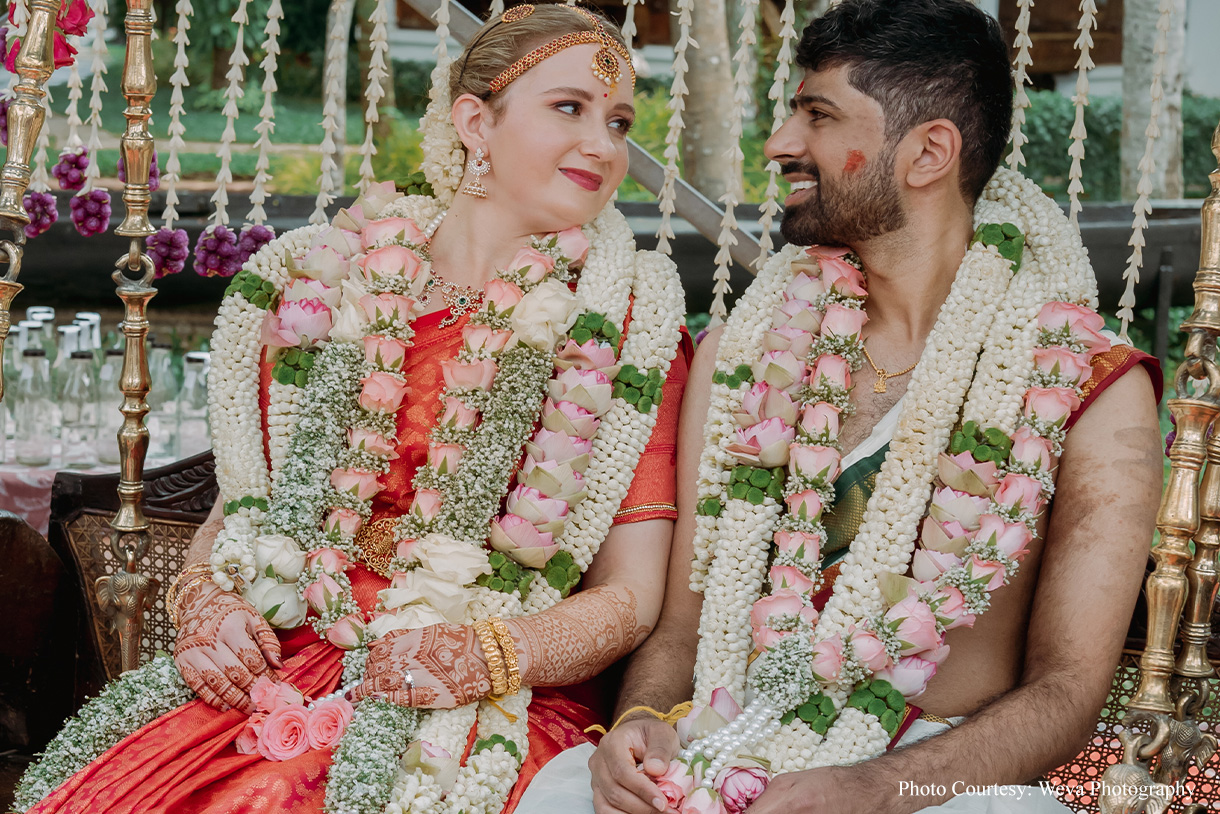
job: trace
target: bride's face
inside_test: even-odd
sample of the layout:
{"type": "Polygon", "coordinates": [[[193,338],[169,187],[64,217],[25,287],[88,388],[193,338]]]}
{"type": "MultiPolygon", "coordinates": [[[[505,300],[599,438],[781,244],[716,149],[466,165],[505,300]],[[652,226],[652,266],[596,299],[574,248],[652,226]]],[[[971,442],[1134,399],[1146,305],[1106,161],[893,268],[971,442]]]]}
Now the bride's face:
{"type": "Polygon", "coordinates": [[[600,45],[578,45],[563,50],[523,74],[505,90],[499,116],[485,131],[488,155],[492,168],[486,184],[500,204],[508,205],[526,221],[526,231],[535,233],[556,231],[593,220],[625,177],[628,165],[627,134],[635,119],[629,68],[620,58],[621,79],[613,90],[593,75],[590,67],[600,45]]]}

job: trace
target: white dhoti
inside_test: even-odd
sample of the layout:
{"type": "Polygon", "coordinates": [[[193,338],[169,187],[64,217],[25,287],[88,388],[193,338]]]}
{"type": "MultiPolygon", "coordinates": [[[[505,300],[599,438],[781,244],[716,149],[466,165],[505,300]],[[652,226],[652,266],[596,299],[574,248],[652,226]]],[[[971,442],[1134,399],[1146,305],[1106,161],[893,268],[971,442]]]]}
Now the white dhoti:
{"type": "MultiPolygon", "coordinates": [[[[563,751],[537,773],[524,793],[516,810],[518,814],[594,814],[588,761],[595,750],[589,743],[563,751]]],[[[1017,785],[970,787],[961,782],[956,790],[958,795],[944,804],[923,808],[919,814],[1072,814],[1071,810],[1060,802],[1052,791],[1037,786],[1017,785]]],[[[948,730],[950,725],[917,719],[899,741],[898,747],[915,743],[948,730]]]]}

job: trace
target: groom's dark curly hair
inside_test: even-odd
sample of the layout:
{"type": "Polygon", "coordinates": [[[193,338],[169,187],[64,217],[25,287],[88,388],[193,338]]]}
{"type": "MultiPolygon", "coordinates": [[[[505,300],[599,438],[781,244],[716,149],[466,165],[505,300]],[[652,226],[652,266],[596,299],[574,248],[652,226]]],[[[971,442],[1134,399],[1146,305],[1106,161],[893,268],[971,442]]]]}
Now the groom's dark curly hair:
{"type": "Polygon", "coordinates": [[[886,137],[892,145],[920,123],[941,118],[952,120],[962,134],[961,190],[970,202],[976,201],[1002,158],[1011,130],[1013,84],[1007,47],[997,21],[968,0],[844,0],[806,28],[796,51],[796,65],[813,72],[847,65],[851,85],[878,102],[886,115],[886,137]]]}

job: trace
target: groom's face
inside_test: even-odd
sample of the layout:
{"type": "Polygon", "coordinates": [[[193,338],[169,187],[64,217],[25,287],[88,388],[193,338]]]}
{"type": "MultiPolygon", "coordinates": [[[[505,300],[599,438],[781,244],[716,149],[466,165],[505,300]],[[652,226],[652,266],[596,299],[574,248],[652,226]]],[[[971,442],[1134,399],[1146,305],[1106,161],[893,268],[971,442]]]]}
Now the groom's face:
{"type": "Polygon", "coordinates": [[[791,103],[793,114],[769,139],[764,152],[779,165],[793,191],[786,199],[781,231],[790,244],[852,246],[902,227],[906,219],[895,176],[896,145],[886,139],[884,113],[876,101],[850,85],[848,67],[840,66],[816,72],[807,71],[791,103]]]}

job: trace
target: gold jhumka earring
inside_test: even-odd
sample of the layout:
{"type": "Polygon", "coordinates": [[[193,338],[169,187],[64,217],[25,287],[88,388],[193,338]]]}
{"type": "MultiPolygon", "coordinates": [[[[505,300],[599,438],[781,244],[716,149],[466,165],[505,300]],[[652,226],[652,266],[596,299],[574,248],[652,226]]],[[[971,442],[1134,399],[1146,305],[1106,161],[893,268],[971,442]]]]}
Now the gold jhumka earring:
{"type": "Polygon", "coordinates": [[[486,160],[484,148],[477,148],[475,154],[470,159],[467,166],[467,171],[474,177],[461,188],[461,192],[476,198],[484,198],[488,197],[488,191],[481,182],[481,177],[490,172],[491,167],[490,162],[486,160]]]}

